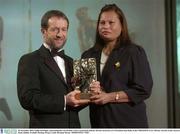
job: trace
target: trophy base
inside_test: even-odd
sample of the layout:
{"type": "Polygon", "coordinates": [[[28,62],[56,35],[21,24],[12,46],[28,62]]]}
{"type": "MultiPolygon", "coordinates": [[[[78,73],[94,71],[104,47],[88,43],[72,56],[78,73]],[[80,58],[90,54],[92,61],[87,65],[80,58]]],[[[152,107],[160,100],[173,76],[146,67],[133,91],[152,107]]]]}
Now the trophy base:
{"type": "Polygon", "coordinates": [[[84,99],[90,100],[90,97],[93,95],[90,93],[80,93],[76,95],[75,96],[75,97],[77,100],[84,99]]]}

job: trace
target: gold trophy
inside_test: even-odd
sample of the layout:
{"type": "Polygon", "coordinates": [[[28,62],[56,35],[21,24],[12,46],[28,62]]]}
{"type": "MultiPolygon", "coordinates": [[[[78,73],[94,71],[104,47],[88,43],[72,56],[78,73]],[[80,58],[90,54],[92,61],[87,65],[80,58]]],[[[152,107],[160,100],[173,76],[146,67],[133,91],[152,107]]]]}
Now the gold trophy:
{"type": "Polygon", "coordinates": [[[72,81],[72,86],[73,86],[75,90],[80,90],[81,92],[81,93],[76,95],[76,99],[90,99],[90,97],[92,94],[90,90],[89,91],[89,87],[90,83],[94,80],[97,80],[96,62],[96,59],[94,58],[85,58],[87,59],[74,60],[73,65],[73,76],[74,74],[72,81]]]}

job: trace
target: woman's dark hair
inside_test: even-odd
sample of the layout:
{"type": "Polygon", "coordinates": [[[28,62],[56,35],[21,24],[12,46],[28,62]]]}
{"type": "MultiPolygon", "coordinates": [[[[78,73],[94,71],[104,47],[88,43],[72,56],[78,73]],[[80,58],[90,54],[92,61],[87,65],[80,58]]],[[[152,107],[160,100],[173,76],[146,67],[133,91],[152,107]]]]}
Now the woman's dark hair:
{"type": "Polygon", "coordinates": [[[131,43],[131,40],[129,36],[127,24],[126,19],[123,12],[122,11],[116,4],[110,4],[106,5],[101,9],[98,19],[96,31],[96,37],[95,46],[93,47],[98,48],[103,48],[104,46],[104,42],[102,38],[100,36],[98,30],[100,19],[100,18],[102,14],[103,13],[109,11],[113,11],[117,14],[121,24],[122,28],[122,30],[120,36],[119,36],[117,41],[116,43],[116,47],[119,47],[117,46],[121,44],[122,45],[123,45],[127,43],[129,43],[127,44],[131,43]]]}
{"type": "Polygon", "coordinates": [[[55,17],[64,18],[67,22],[69,27],[69,21],[66,15],[62,12],[58,10],[51,10],[49,11],[48,11],[42,16],[41,21],[41,28],[47,29],[48,27],[48,21],[51,17],[55,17]]]}

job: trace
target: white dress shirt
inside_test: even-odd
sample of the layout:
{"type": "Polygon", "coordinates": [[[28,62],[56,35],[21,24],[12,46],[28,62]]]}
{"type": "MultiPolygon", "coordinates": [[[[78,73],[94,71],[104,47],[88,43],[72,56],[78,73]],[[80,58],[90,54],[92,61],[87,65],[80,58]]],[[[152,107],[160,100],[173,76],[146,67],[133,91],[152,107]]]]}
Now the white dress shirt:
{"type": "MultiPolygon", "coordinates": [[[[65,67],[65,63],[64,59],[59,56],[55,56],[53,57],[61,71],[65,81],[66,81],[66,76],[65,67]]],[[[51,48],[45,43],[43,43],[44,46],[51,51],[51,48]]],[[[62,49],[58,50],[61,51],[62,51],[62,49]]]]}
{"type": "Polygon", "coordinates": [[[100,74],[102,75],[103,70],[105,65],[108,58],[108,56],[104,54],[103,50],[101,54],[100,65],[100,74]]]}

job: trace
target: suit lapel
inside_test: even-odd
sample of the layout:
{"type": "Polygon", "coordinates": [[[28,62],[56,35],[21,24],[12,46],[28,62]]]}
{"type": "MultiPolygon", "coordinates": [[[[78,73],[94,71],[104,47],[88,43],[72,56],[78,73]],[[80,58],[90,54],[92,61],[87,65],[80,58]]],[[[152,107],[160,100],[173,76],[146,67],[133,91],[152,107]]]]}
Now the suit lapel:
{"type": "Polygon", "coordinates": [[[40,55],[44,58],[44,62],[51,70],[51,71],[55,73],[55,75],[57,75],[63,83],[67,85],[65,81],[62,73],[60,69],[55,61],[51,55],[48,49],[47,50],[44,46],[40,46],[42,47],[38,50],[40,50],[40,55]]]}
{"type": "MultiPolygon", "coordinates": [[[[124,47],[119,47],[121,48],[117,48],[112,51],[108,58],[106,63],[102,72],[102,78],[104,78],[104,75],[108,73],[106,72],[110,72],[108,71],[112,70],[113,67],[115,67],[115,63],[119,62],[120,63],[121,62],[121,58],[124,53],[122,52],[124,49],[124,47]]],[[[112,74],[110,73],[109,73],[107,74],[112,74]]]]}
{"type": "Polygon", "coordinates": [[[65,60],[65,64],[66,78],[66,82],[68,86],[69,91],[71,88],[72,90],[72,85],[71,87],[72,83],[71,85],[71,79],[73,75],[73,65],[72,61],[68,60],[68,59],[65,55],[64,62],[65,60]]]}
{"type": "Polygon", "coordinates": [[[57,64],[53,58],[47,58],[46,60],[45,58],[45,63],[57,76],[65,83],[66,83],[64,79],[63,75],[60,69],[57,64]]]}

